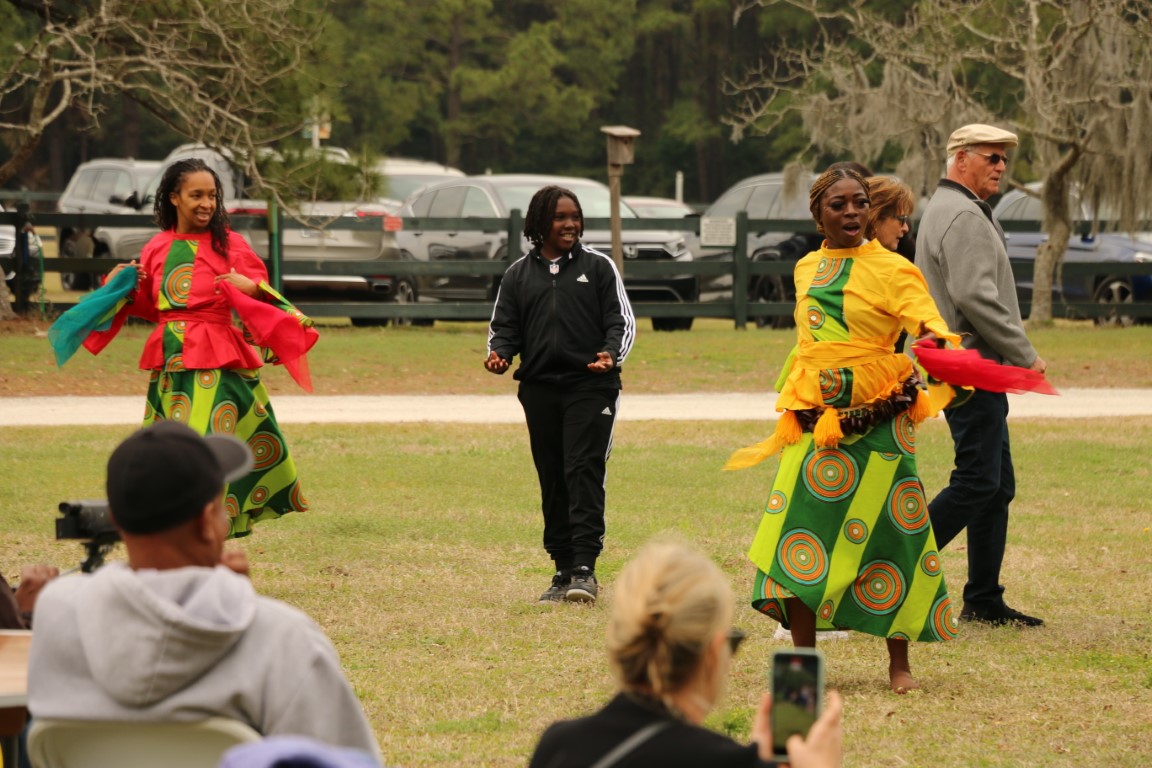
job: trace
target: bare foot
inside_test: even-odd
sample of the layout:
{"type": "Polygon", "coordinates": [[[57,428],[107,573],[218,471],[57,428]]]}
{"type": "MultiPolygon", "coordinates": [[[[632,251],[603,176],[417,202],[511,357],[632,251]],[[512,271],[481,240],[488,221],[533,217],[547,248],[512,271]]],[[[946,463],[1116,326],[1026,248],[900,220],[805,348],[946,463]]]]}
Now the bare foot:
{"type": "Polygon", "coordinates": [[[912,690],[919,689],[919,685],[908,670],[896,669],[898,670],[890,670],[890,686],[892,691],[898,694],[905,694],[912,690]]]}

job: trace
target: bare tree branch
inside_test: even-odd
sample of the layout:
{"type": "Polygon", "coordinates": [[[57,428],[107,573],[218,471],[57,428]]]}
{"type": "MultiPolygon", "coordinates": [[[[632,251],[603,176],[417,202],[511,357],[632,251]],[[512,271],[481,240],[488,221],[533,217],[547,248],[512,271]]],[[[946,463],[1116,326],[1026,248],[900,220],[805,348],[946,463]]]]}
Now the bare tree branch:
{"type": "Polygon", "coordinates": [[[13,7],[39,20],[39,33],[0,59],[0,131],[13,154],[0,168],[0,185],[12,178],[35,149],[47,127],[71,106],[80,106],[97,122],[109,97],[127,97],[189,139],[232,150],[250,175],[260,180],[256,148],[297,131],[303,123],[307,92],[305,55],[318,36],[323,18],[312,0],[188,0],[141,3],[136,0],[92,0],[58,4],[49,0],[7,0],[13,7]]]}
{"type": "Polygon", "coordinates": [[[819,151],[850,154],[868,164],[897,151],[902,158],[894,170],[917,190],[930,191],[943,168],[945,138],[957,126],[970,122],[996,122],[1021,132],[1034,169],[1047,179],[1042,199],[1050,246],[1038,254],[1031,321],[1048,322],[1051,318],[1050,289],[1071,230],[1071,198],[1094,199],[1115,214],[1120,227],[1130,230],[1152,210],[1152,185],[1147,184],[1147,169],[1152,167],[1152,144],[1138,139],[1152,129],[1152,6],[1127,0],[937,0],[912,4],[904,18],[885,15],[861,0],[843,4],[816,0],[746,0],[737,7],[736,17],[754,6],[800,8],[820,25],[817,39],[772,54],[771,59],[725,86],[738,105],[728,121],[734,137],[772,131],[791,113],[801,116],[811,141],[806,156],[810,163],[819,151]]]}

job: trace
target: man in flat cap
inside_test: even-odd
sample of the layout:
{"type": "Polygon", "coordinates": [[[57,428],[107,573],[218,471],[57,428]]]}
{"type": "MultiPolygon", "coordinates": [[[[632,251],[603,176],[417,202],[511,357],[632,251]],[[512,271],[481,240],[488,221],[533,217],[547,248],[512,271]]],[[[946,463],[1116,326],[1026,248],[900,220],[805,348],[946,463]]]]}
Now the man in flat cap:
{"type": "Polygon", "coordinates": [[[29,663],[29,708],[33,717],[83,720],[191,722],[215,716],[240,720],[266,736],[295,734],[379,756],[378,744],[353,690],[343,675],[337,653],[320,628],[302,612],[278,601],[257,595],[247,577],[247,560],[238,552],[226,557],[223,548],[230,526],[222,495],[226,484],[249,473],[254,459],[246,444],[225,433],[203,436],[178,422],[162,422],[134,433],[116,448],[107,464],[108,509],[127,549],[128,563],[112,562],[90,575],[65,576],[51,581],[39,597],[29,663]]]}
{"type": "MultiPolygon", "coordinates": [[[[987,359],[1044,372],[1046,366],[1025,334],[1003,232],[986,200],[999,191],[1001,177],[1006,169],[1009,151],[1019,145],[1016,134],[990,125],[972,124],[956,129],[947,142],[947,174],[929,200],[918,229],[915,263],[922,271],[943,318],[952,330],[964,335],[964,347],[976,349],[987,359]]],[[[997,625],[1040,626],[1044,621],[1010,608],[1004,601],[1000,576],[1008,527],[1009,505],[1015,495],[1015,479],[1007,427],[1008,396],[977,389],[965,403],[944,411],[955,446],[955,465],[948,485],[928,505],[938,547],[943,548],[965,527],[968,539],[968,580],[964,588],[961,619],[997,625]]]]}

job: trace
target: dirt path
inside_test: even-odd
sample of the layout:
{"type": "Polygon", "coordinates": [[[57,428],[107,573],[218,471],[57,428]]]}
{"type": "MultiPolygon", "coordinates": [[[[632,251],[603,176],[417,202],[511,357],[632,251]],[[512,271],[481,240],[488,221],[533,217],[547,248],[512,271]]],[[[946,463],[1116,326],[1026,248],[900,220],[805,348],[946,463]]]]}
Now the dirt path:
{"type": "MultiPolygon", "coordinates": [[[[438,396],[312,396],[288,395],[275,397],[273,401],[279,420],[285,423],[385,423],[406,422],[523,423],[523,413],[514,395],[438,396]]],[[[21,397],[0,399],[0,425],[11,426],[138,424],[143,415],[143,397],[21,397]]],[[[621,398],[620,420],[766,420],[775,418],[773,395],[740,393],[664,395],[626,395],[621,398]]],[[[1067,389],[1058,397],[1035,395],[1010,395],[1011,419],[1048,418],[1090,418],[1124,416],[1152,416],[1152,389],[1067,389]]]]}

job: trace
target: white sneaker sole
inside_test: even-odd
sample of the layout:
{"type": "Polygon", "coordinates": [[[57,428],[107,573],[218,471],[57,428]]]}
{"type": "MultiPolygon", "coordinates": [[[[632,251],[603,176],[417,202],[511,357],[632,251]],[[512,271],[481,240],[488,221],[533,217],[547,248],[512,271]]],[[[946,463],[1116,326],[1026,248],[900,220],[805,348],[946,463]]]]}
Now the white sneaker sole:
{"type": "Polygon", "coordinates": [[[570,588],[565,595],[565,600],[569,602],[588,603],[593,603],[597,601],[597,596],[590,592],[580,588],[570,588]]]}
{"type": "MultiPolygon", "coordinates": [[[[817,633],[817,641],[829,640],[847,639],[852,636],[851,631],[847,630],[836,630],[832,631],[822,631],[817,633]]],[[[773,640],[786,640],[790,641],[792,638],[791,632],[781,626],[778,626],[773,636],[773,640]]]]}

